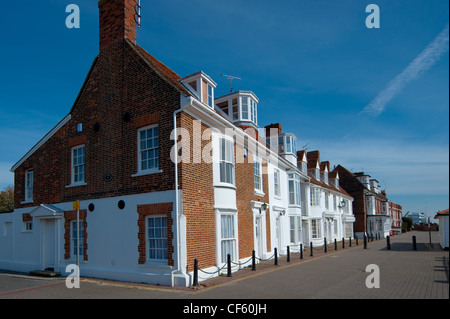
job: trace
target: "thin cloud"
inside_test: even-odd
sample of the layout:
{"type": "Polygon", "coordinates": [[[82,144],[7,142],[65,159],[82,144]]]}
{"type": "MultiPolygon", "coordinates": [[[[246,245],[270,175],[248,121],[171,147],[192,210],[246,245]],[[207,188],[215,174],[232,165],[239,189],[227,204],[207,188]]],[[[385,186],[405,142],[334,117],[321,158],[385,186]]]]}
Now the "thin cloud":
{"type": "Polygon", "coordinates": [[[376,115],[378,115],[385,110],[386,106],[408,83],[422,75],[426,71],[433,66],[435,62],[439,60],[442,55],[449,50],[449,25],[447,24],[446,28],[411,62],[401,73],[390,82],[384,90],[380,92],[376,98],[369,104],[365,107],[362,113],[370,113],[376,115]]]}

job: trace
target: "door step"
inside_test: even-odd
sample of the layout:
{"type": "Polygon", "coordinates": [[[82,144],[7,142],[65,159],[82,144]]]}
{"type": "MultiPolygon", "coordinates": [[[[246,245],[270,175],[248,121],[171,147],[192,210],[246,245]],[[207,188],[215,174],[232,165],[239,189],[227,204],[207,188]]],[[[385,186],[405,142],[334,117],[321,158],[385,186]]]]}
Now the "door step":
{"type": "Polygon", "coordinates": [[[56,272],[51,269],[46,269],[44,270],[34,270],[29,272],[29,274],[33,276],[46,277],[58,277],[62,275],[58,272],[56,272]]]}

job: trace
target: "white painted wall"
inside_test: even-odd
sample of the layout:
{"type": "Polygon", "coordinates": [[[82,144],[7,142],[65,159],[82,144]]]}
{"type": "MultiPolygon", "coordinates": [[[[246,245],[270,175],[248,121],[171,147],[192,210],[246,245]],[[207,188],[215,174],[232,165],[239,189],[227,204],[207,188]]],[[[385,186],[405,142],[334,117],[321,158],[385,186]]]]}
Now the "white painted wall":
{"type": "MultiPolygon", "coordinates": [[[[189,278],[186,274],[185,259],[186,261],[185,250],[181,252],[181,258],[184,262],[181,269],[177,269],[179,253],[175,211],[172,213],[174,238],[173,242],[174,250],[173,258],[175,266],[152,264],[138,264],[138,216],[137,205],[170,202],[175,202],[175,191],[160,192],[83,201],[81,201],[81,209],[86,209],[91,202],[95,205],[95,210],[91,212],[87,211],[87,262],[80,258],[80,275],[120,280],[142,282],[165,285],[188,285],[189,278]],[[125,200],[125,208],[121,211],[117,205],[119,200],[125,200]]],[[[0,214],[0,224],[4,229],[7,223],[13,222],[13,234],[2,232],[0,238],[0,269],[26,272],[41,268],[42,250],[41,243],[42,231],[40,218],[33,218],[33,229],[30,233],[22,231],[22,214],[31,212],[35,207],[16,209],[13,214],[0,214]]],[[[64,217],[56,220],[58,232],[57,245],[58,268],[62,275],[69,275],[64,271],[67,265],[75,262],[75,258],[64,260],[64,217]]],[[[72,210],[72,202],[52,204],[63,211],[72,210]]],[[[181,220],[180,230],[185,232],[185,221],[181,220]]],[[[185,236],[181,236],[181,248],[185,247],[185,236]]]]}

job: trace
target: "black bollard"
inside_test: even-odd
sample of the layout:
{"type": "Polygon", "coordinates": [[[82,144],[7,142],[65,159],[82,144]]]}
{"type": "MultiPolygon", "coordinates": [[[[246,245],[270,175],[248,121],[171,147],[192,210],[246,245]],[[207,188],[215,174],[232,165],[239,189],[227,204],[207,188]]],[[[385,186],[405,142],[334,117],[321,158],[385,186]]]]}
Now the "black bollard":
{"type": "Polygon", "coordinates": [[[288,244],[287,249],[287,262],[290,262],[290,248],[288,244]]]}
{"type": "Polygon", "coordinates": [[[311,241],[310,244],[310,256],[313,256],[313,245],[311,241]]]}
{"type": "Polygon", "coordinates": [[[351,237],[349,237],[349,247],[351,247],[351,237]]]}
{"type": "Polygon", "coordinates": [[[256,263],[255,250],[252,250],[252,271],[255,271],[256,269],[256,263]]]}
{"type": "Polygon", "coordinates": [[[413,246],[413,250],[417,251],[415,250],[417,250],[416,237],[415,235],[412,236],[413,246]]]}
{"type": "Polygon", "coordinates": [[[278,257],[277,248],[274,248],[274,265],[278,265],[278,257]]]}
{"type": "Polygon", "coordinates": [[[387,245],[387,249],[390,250],[391,250],[390,240],[390,236],[386,236],[387,245]]]}
{"type": "Polygon", "coordinates": [[[342,247],[344,250],[345,246],[345,238],[342,238],[342,247]]]}
{"type": "Polygon", "coordinates": [[[198,261],[196,258],[194,261],[194,268],[193,281],[193,285],[194,287],[198,287],[199,286],[198,281],[198,261]]]}
{"type": "Polygon", "coordinates": [[[231,266],[231,255],[229,254],[227,254],[227,277],[232,277],[231,266]]]}
{"type": "Polygon", "coordinates": [[[365,234],[364,235],[364,249],[367,249],[367,238],[365,234]]]}
{"type": "Polygon", "coordinates": [[[304,245],[300,244],[300,259],[303,259],[303,246],[304,245]]]}
{"type": "Polygon", "coordinates": [[[334,245],[336,251],[337,249],[337,240],[335,237],[334,241],[334,245]]]}
{"type": "Polygon", "coordinates": [[[324,240],[324,252],[327,253],[327,242],[325,237],[324,240]]]}
{"type": "Polygon", "coordinates": [[[356,242],[356,246],[358,246],[358,237],[355,235],[354,237],[356,242]]]}

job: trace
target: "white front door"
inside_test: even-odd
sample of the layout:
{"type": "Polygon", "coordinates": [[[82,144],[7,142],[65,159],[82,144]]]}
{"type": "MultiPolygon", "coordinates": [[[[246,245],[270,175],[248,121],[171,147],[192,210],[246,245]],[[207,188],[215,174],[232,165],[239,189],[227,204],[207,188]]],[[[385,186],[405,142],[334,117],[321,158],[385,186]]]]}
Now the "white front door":
{"type": "Polygon", "coordinates": [[[51,268],[58,272],[57,265],[57,260],[56,256],[57,252],[56,246],[57,244],[56,219],[41,219],[41,248],[42,268],[44,269],[51,268]]]}
{"type": "Polygon", "coordinates": [[[263,242],[262,233],[262,218],[260,217],[256,217],[255,220],[255,253],[257,257],[261,258],[263,255],[263,251],[262,247],[263,242]]]}

